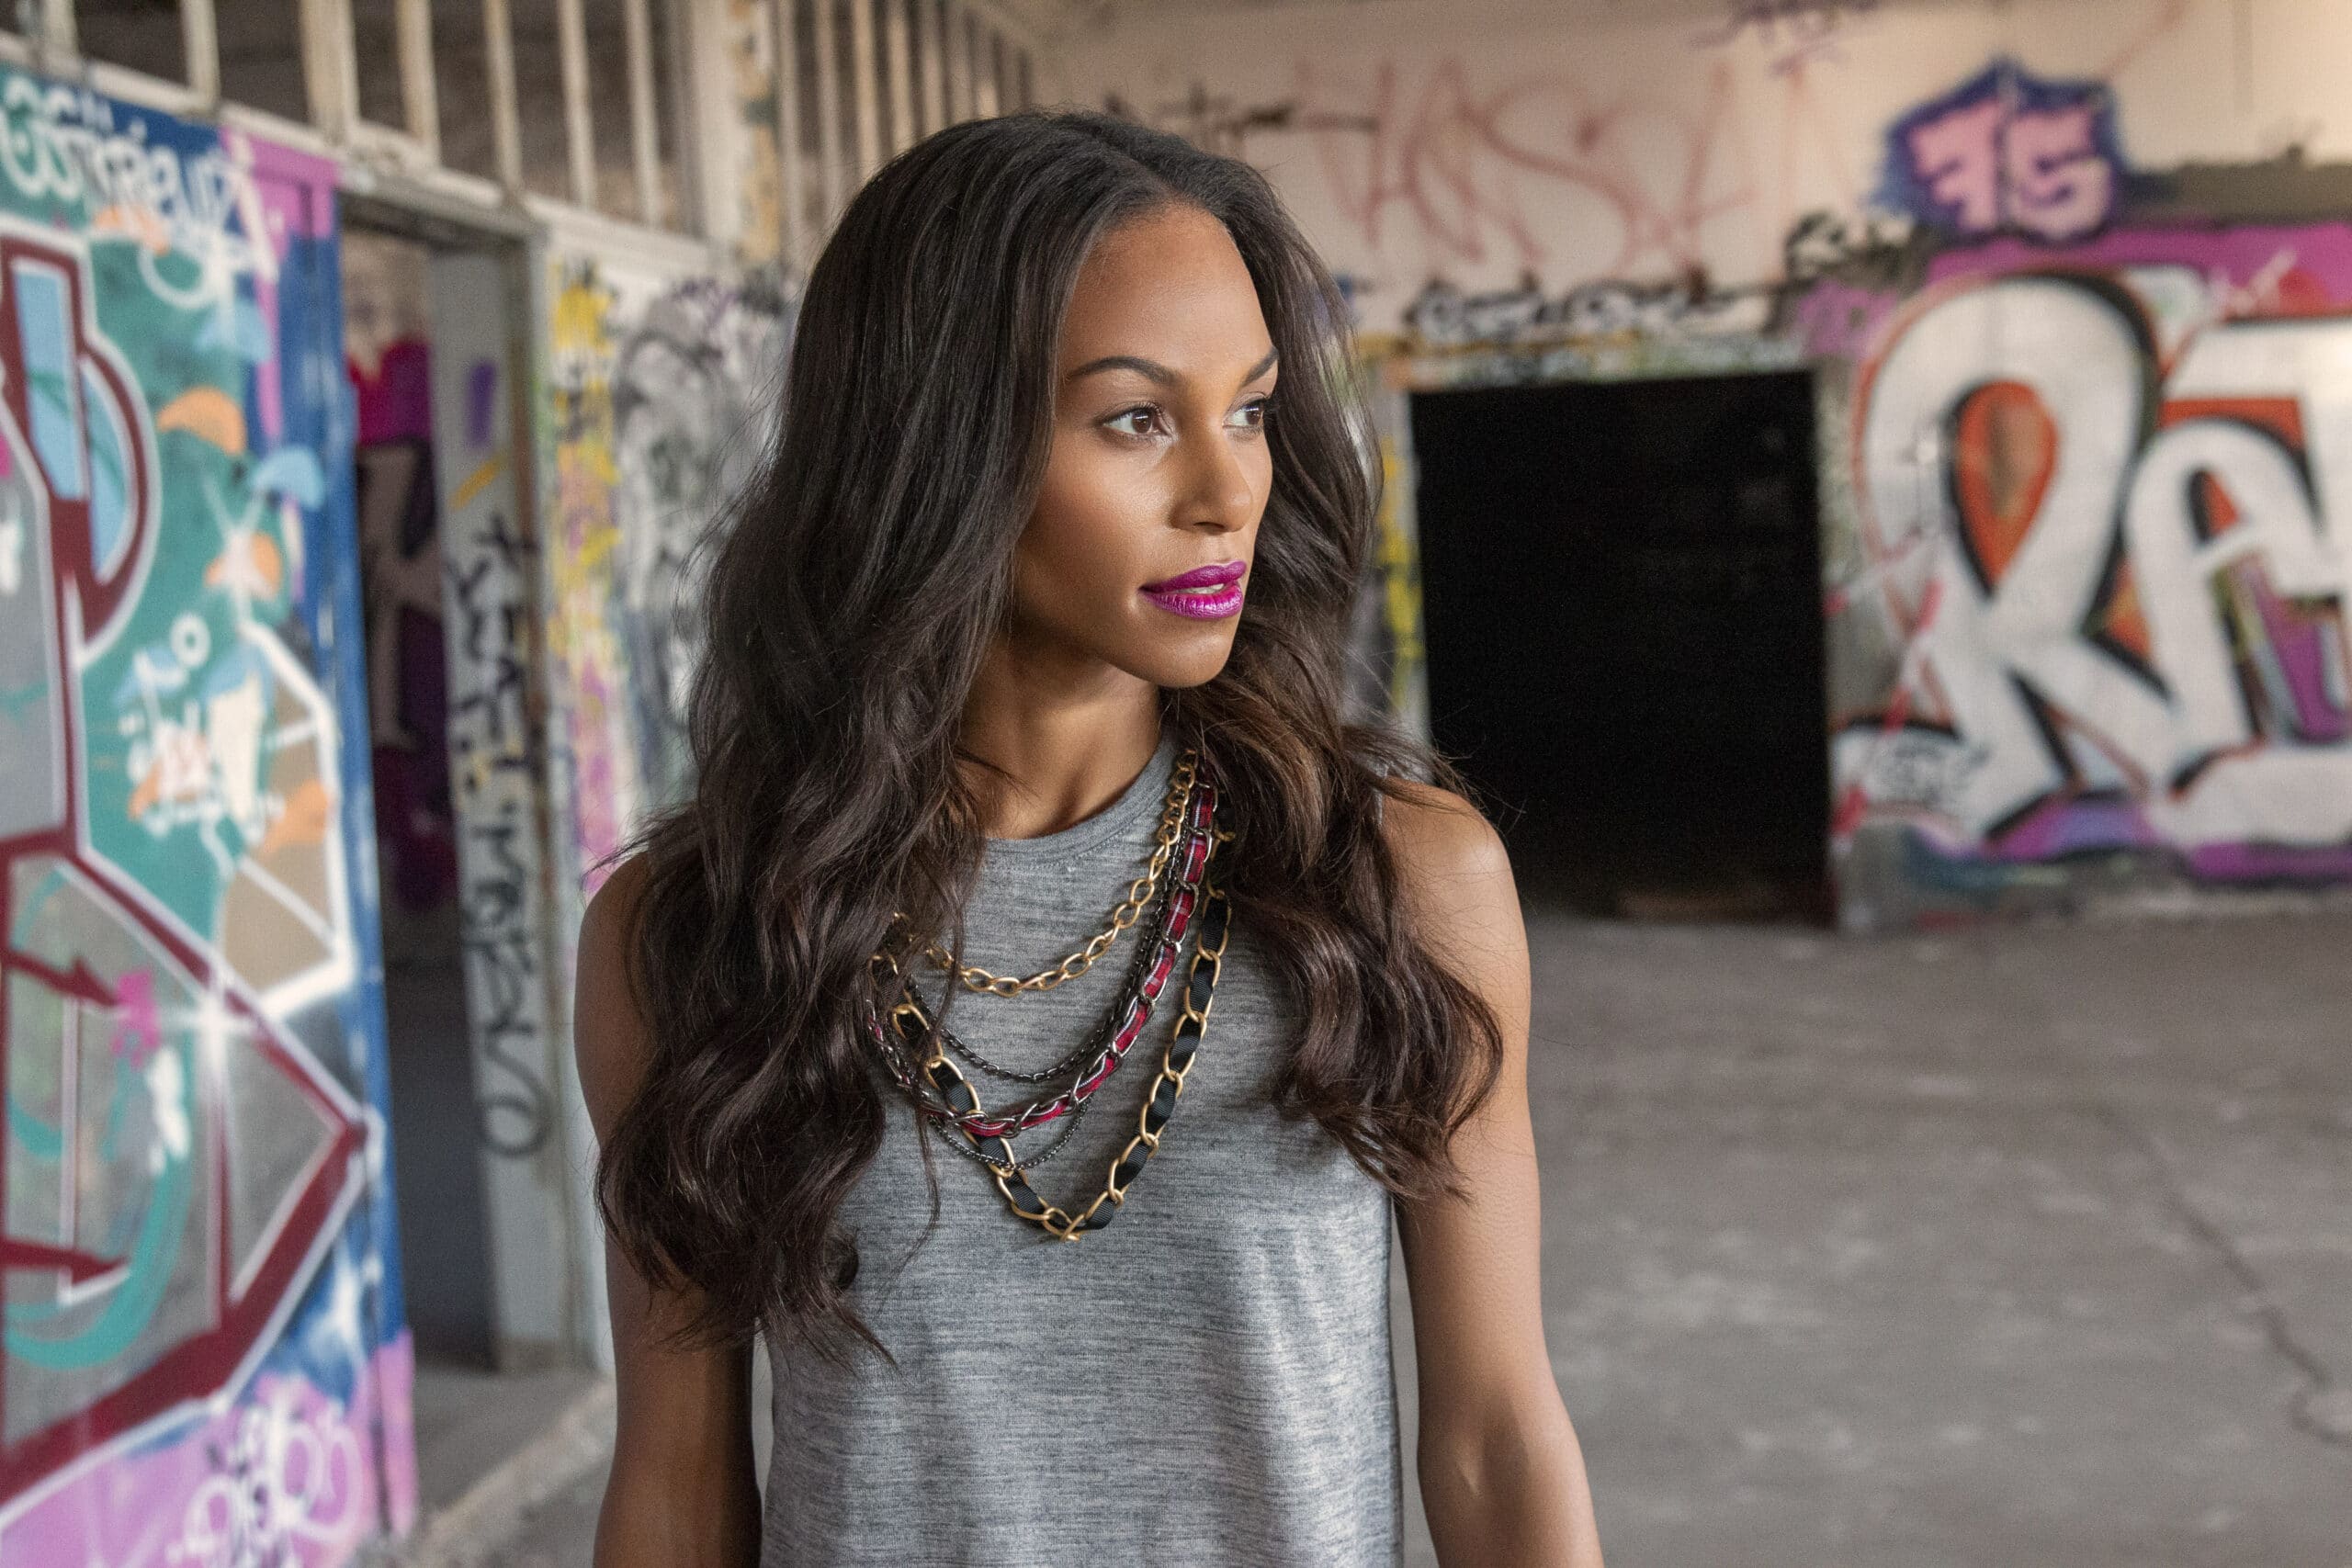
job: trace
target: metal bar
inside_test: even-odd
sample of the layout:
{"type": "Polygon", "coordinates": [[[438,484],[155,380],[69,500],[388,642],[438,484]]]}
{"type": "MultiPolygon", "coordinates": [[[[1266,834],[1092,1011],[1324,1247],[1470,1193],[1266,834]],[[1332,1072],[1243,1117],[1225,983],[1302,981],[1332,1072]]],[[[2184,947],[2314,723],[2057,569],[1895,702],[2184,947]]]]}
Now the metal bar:
{"type": "Polygon", "coordinates": [[[437,87],[433,53],[431,0],[397,0],[397,48],[407,131],[421,142],[436,162],[439,152],[437,87]]]}
{"type": "Polygon", "coordinates": [[[700,142],[701,124],[695,112],[695,41],[698,26],[692,13],[692,0],[664,0],[658,21],[667,34],[666,66],[667,91],[673,117],[673,155],[676,169],[677,212],[674,221],[677,228],[700,233],[705,215],[701,165],[705,151],[700,142]]]}
{"type": "Polygon", "coordinates": [[[975,113],[979,118],[993,117],[1001,113],[1000,81],[1001,63],[998,36],[992,28],[976,17],[974,40],[975,57],[973,77],[975,85],[975,113]]]}
{"type": "Polygon", "coordinates": [[[743,126],[735,85],[732,0],[672,0],[672,15],[684,17],[684,28],[676,55],[681,66],[681,108],[689,129],[684,143],[691,152],[694,227],[703,238],[721,247],[732,244],[741,234],[742,212],[743,126]]]}
{"type": "Polygon", "coordinates": [[[948,123],[959,123],[973,117],[971,19],[956,0],[943,0],[948,123]]]}
{"type": "Polygon", "coordinates": [[[337,91],[345,108],[346,131],[361,120],[356,51],[356,32],[351,0],[334,0],[331,13],[333,28],[328,36],[330,67],[337,77],[337,91]]]}
{"type": "Polygon", "coordinates": [[[906,0],[876,0],[887,7],[884,17],[884,35],[888,76],[891,153],[911,147],[915,138],[915,113],[910,24],[906,0]]]}
{"type": "Polygon", "coordinates": [[[944,29],[941,25],[940,0],[916,0],[916,38],[920,66],[922,133],[930,135],[945,125],[945,75],[941,53],[944,29]]]}
{"type": "Polygon", "coordinates": [[[213,0],[181,0],[181,15],[187,83],[201,102],[215,103],[220,97],[220,67],[217,22],[213,0]]]}
{"type": "Polygon", "coordinates": [[[779,254],[787,265],[801,265],[803,231],[807,221],[801,146],[800,62],[798,41],[799,0],[773,0],[774,51],[780,193],[779,254]]]}
{"type": "Polygon", "coordinates": [[[510,195],[519,196],[524,190],[523,154],[509,0],[482,0],[486,70],[492,122],[494,164],[499,183],[510,195]]]}
{"type": "MultiPolygon", "coordinates": [[[[436,162],[430,150],[402,129],[365,120],[356,120],[343,147],[352,153],[369,161],[371,167],[366,171],[345,170],[344,187],[349,189],[372,181],[374,176],[393,166],[412,171],[433,166],[436,162]]],[[[223,105],[220,111],[224,117],[236,106],[223,105]]]]}
{"type": "Polygon", "coordinates": [[[79,52],[74,0],[40,0],[38,22],[38,40],[42,51],[68,57],[77,56],[79,52]]]}
{"type": "Polygon", "coordinates": [[[345,141],[356,114],[356,69],[351,58],[352,42],[348,10],[339,0],[299,0],[299,34],[307,102],[312,124],[333,142],[345,141]]]}
{"type": "Polygon", "coordinates": [[[841,64],[837,22],[838,0],[813,0],[814,46],[817,57],[815,74],[817,90],[822,210],[819,230],[829,230],[844,203],[841,64]]]}
{"type": "Polygon", "coordinates": [[[851,30],[858,182],[870,177],[881,162],[880,96],[877,71],[874,7],[875,0],[851,0],[851,30]]]}
{"type": "Polygon", "coordinates": [[[557,0],[557,15],[560,75],[562,95],[570,195],[578,205],[597,208],[596,164],[587,62],[586,37],[583,0],[557,0]]]}
{"type": "Polygon", "coordinates": [[[648,0],[623,0],[623,18],[633,167],[639,218],[650,226],[659,226],[663,214],[651,27],[648,0]]]}

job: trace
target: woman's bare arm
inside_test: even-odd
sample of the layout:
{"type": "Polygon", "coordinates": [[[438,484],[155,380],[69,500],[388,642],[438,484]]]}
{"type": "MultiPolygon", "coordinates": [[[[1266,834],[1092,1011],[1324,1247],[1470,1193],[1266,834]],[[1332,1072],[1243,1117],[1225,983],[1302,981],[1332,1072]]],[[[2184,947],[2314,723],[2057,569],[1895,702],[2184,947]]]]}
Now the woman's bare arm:
{"type": "MultiPolygon", "coordinates": [[[[617,1435],[596,1535],[594,1568],[755,1568],[760,1548],[760,1505],[750,1426],[750,1349],[684,1351],[656,1343],[663,1330],[684,1320],[698,1303],[694,1291],[653,1290],[606,1235],[605,1267],[616,1360],[617,1435]]],[[[638,1088],[650,1054],[645,1027],[627,978],[625,944],[644,868],[632,861],[619,867],[592,899],[585,912],[577,957],[573,1039],[583,1096],[601,1145],[638,1088]]]]}
{"type": "Polygon", "coordinates": [[[1502,1027],[1505,1059],[1492,1095],[1456,1135],[1453,1150],[1464,1176],[1467,1198],[1401,1205],[1398,1219],[1414,1322],[1419,1407],[1418,1473],[1433,1542],[1443,1568],[1601,1568],[1601,1556],[1581,1450],[1551,1369],[1542,1314],[1537,1164],[1525,1082],[1531,990],[1526,937],[1508,855],[1494,829],[1458,796],[1423,785],[1411,801],[1391,800],[1384,816],[1388,840],[1399,861],[1409,911],[1435,953],[1483,996],[1502,1027]]]}

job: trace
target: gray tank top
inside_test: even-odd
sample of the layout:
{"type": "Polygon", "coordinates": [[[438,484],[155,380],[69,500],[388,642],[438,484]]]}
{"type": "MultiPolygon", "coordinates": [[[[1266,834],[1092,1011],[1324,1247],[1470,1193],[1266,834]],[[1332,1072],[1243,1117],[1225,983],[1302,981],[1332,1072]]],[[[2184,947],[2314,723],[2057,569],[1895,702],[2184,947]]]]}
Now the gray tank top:
{"type": "MultiPolygon", "coordinates": [[[[842,1210],[861,1247],[855,1304],[899,1364],[894,1370],[862,1345],[845,1370],[790,1350],[774,1354],[774,1445],[765,1492],[762,1568],[954,1565],[968,1568],[1385,1568],[1399,1558],[1400,1450],[1389,1333],[1390,1199],[1317,1122],[1279,1117],[1269,1090],[1296,1018],[1237,918],[1203,1045],[1162,1142],[1108,1227],[1064,1243],[1010,1213],[985,1168],[948,1148],[887,1079],[888,1134],[842,1210]]],[[[1024,976],[1048,966],[1096,931],[1150,852],[1176,751],[1172,736],[1121,797],[1092,818],[1036,840],[991,840],[967,916],[966,962],[1024,976]]],[[[1012,1000],[963,994],[946,1014],[956,1035],[1000,1066],[1035,1072],[1065,1057],[1121,992],[1146,917],[1080,979],[1012,1000]]],[[[1029,1176],[1043,1200],[1074,1212],[1091,1200],[1131,1134],[1177,1011],[1190,939],[1146,1031],[1058,1155],[1029,1176]]],[[[988,1106],[1038,1092],[965,1066],[988,1106]]],[[[1057,1122],[1022,1135],[1017,1152],[1045,1147],[1057,1122]]],[[[935,1005],[943,976],[925,965],[917,984],[935,1005]]]]}

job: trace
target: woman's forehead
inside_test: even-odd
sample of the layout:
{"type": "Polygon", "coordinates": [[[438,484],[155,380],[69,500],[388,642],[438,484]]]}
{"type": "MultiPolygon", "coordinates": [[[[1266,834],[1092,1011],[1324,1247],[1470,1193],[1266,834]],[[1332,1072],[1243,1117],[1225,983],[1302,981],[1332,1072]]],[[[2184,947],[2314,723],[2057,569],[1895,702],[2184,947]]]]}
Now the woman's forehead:
{"type": "Polygon", "coordinates": [[[1108,353],[1137,354],[1166,362],[1204,353],[1255,361],[1272,345],[1253,281],[1246,263],[1221,221],[1197,209],[1180,206],[1129,221],[1103,236],[1088,257],[1074,288],[1063,331],[1064,365],[1082,363],[1108,353]]]}

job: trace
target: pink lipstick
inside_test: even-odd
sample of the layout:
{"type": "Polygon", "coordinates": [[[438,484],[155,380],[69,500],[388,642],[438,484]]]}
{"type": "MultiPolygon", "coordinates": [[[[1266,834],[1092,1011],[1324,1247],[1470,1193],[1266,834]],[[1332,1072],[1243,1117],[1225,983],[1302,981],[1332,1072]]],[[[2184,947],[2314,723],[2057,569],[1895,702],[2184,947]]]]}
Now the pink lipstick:
{"type": "Polygon", "coordinates": [[[1144,585],[1141,592],[1162,608],[1188,617],[1207,619],[1221,618],[1238,613],[1244,599],[1242,581],[1250,569],[1238,560],[1208,565],[1160,581],[1144,585]]]}

